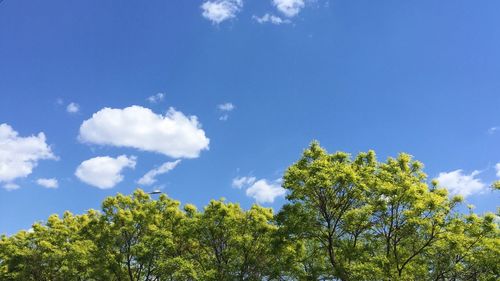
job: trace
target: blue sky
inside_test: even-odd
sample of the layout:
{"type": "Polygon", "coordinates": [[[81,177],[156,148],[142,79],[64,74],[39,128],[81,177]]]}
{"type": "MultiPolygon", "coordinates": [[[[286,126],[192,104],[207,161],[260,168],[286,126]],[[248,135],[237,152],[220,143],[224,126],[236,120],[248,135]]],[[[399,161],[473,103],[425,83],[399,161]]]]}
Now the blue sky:
{"type": "Polygon", "coordinates": [[[278,209],[284,201],[278,181],[286,167],[298,159],[311,140],[316,139],[331,152],[341,150],[353,154],[373,148],[381,161],[400,152],[408,152],[424,163],[430,178],[440,177],[453,192],[465,194],[478,212],[495,211],[499,196],[486,188],[497,178],[496,164],[500,162],[500,51],[500,1],[445,1],[249,0],[149,1],[57,0],[46,1],[6,0],[0,3],[0,212],[0,233],[11,233],[28,228],[33,222],[67,210],[77,213],[99,206],[104,197],[118,193],[131,193],[138,185],[149,191],[158,187],[175,199],[202,206],[211,199],[223,197],[247,207],[256,201],[278,209]]]}

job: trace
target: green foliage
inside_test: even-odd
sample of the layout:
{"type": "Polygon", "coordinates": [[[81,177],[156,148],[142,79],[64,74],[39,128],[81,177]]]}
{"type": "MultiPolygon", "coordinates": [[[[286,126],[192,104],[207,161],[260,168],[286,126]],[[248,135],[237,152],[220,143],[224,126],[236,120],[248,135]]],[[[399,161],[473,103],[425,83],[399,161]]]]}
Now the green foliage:
{"type": "MultiPolygon", "coordinates": [[[[283,187],[288,190],[287,202],[275,216],[271,209],[255,205],[245,211],[237,204],[214,199],[201,211],[191,204],[182,205],[163,194],[156,201],[139,189],[129,196],[119,194],[104,200],[101,211],[91,210],[80,216],[67,212],[61,217],[52,214],[45,222],[35,223],[30,231],[21,231],[13,236],[0,236],[0,280],[31,280],[35,281],[82,280],[150,281],[157,280],[185,281],[198,280],[434,280],[500,280],[500,241],[499,214],[476,215],[472,210],[467,214],[457,212],[454,208],[464,200],[458,197],[449,198],[448,193],[435,182],[428,183],[422,164],[405,153],[380,163],[372,150],[353,157],[341,152],[329,154],[314,141],[298,161],[289,167],[284,176],[283,187]]],[[[498,189],[499,184],[495,182],[492,187],[498,189]]]]}
{"type": "Polygon", "coordinates": [[[75,216],[67,211],[61,219],[56,215],[50,216],[45,224],[35,223],[30,231],[22,231],[10,237],[2,237],[0,244],[0,280],[88,280],[92,274],[93,267],[91,255],[96,246],[92,240],[86,238],[82,231],[94,217],[95,212],[91,211],[83,216],[75,216]]]}
{"type": "Polygon", "coordinates": [[[495,190],[500,190],[500,181],[496,181],[492,184],[491,188],[495,190]]]}
{"type": "Polygon", "coordinates": [[[236,204],[227,204],[222,201],[211,201],[202,214],[197,215],[193,220],[194,229],[192,238],[197,242],[198,246],[193,254],[193,258],[200,269],[202,280],[261,280],[272,275],[273,253],[270,247],[276,227],[270,223],[273,217],[272,210],[254,205],[251,209],[245,212],[236,204]]]}
{"type": "Polygon", "coordinates": [[[498,265],[500,261],[498,244],[500,240],[498,225],[490,216],[463,215],[454,211],[454,207],[463,200],[458,197],[449,198],[446,189],[440,188],[435,181],[428,185],[426,175],[422,172],[423,165],[407,154],[401,154],[396,158],[390,158],[385,162],[378,162],[374,152],[361,153],[353,159],[348,154],[340,152],[329,154],[314,141],[300,159],[286,170],[283,186],[288,192],[288,202],[276,216],[281,229],[280,233],[290,240],[294,239],[314,252],[314,267],[308,266],[311,260],[306,250],[296,257],[295,262],[303,265],[304,270],[298,275],[303,280],[491,280],[499,279],[498,265]]]}

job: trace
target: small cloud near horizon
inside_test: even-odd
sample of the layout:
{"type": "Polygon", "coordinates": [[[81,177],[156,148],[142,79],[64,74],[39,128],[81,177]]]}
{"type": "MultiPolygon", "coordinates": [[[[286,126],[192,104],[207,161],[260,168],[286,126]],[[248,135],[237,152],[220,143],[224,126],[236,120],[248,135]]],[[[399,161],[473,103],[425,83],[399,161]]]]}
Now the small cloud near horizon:
{"type": "MultiPolygon", "coordinates": [[[[460,195],[466,198],[466,197],[484,192],[487,187],[488,186],[477,177],[481,172],[476,170],[468,174],[465,173],[460,169],[454,171],[448,172],[441,172],[436,179],[438,181],[439,185],[447,189],[451,195],[460,195]]],[[[497,172],[498,175],[498,169],[497,172]]]]}
{"type": "Polygon", "coordinates": [[[256,202],[260,204],[269,203],[273,203],[277,197],[281,197],[285,195],[286,191],[281,185],[282,181],[279,179],[272,181],[265,179],[260,179],[258,180],[254,177],[237,177],[232,180],[232,187],[239,189],[245,188],[245,194],[249,197],[253,198],[256,202]]]}

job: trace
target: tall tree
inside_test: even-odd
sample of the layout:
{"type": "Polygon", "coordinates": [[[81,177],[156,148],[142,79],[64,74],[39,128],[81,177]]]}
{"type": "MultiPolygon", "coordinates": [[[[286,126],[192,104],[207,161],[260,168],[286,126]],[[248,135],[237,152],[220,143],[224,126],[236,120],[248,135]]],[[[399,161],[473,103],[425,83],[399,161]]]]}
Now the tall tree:
{"type": "Polygon", "coordinates": [[[309,148],[305,150],[301,159],[287,169],[285,174],[283,186],[289,191],[287,198],[291,202],[285,205],[280,215],[282,224],[289,228],[291,235],[316,242],[318,246],[312,246],[309,241],[309,249],[321,249],[325,260],[320,262],[329,264],[329,269],[320,275],[317,279],[336,278],[343,280],[349,280],[351,275],[349,268],[354,267],[353,263],[360,263],[369,257],[363,255],[362,249],[366,247],[361,238],[370,226],[369,215],[372,207],[367,204],[367,183],[373,180],[366,175],[370,175],[369,171],[373,170],[375,165],[374,152],[360,154],[356,160],[352,161],[348,154],[340,152],[329,155],[317,142],[313,142],[309,148]]]}
{"type": "Polygon", "coordinates": [[[195,225],[195,238],[198,243],[199,247],[196,259],[203,273],[203,280],[266,280],[272,275],[274,259],[272,248],[272,237],[277,228],[271,222],[273,218],[272,210],[255,205],[248,211],[242,210],[238,204],[226,203],[222,200],[216,201],[212,200],[202,213],[197,214],[195,225]]]}
{"type": "Polygon", "coordinates": [[[444,238],[450,218],[450,214],[455,205],[462,200],[458,196],[449,200],[446,189],[441,189],[434,183],[429,187],[426,181],[426,176],[422,171],[423,165],[406,154],[401,154],[396,158],[389,158],[386,163],[380,163],[376,173],[376,179],[372,188],[371,201],[374,207],[372,218],[373,225],[372,229],[374,240],[370,241],[381,246],[376,253],[375,261],[383,270],[383,275],[392,279],[407,280],[416,274],[420,276],[427,272],[425,254],[432,249],[437,241],[444,238]]]}
{"type": "Polygon", "coordinates": [[[305,150],[302,157],[286,171],[283,185],[289,192],[287,197],[291,203],[284,206],[278,217],[281,226],[286,229],[289,236],[306,240],[322,252],[324,260],[315,263],[329,265],[320,276],[309,278],[318,280],[329,278],[344,280],[413,280],[417,275],[424,280],[429,278],[429,267],[426,258],[446,235],[450,230],[449,225],[453,223],[453,209],[462,199],[458,197],[449,199],[446,189],[439,188],[436,183],[428,185],[426,175],[422,172],[423,165],[406,154],[401,154],[396,158],[390,158],[385,162],[378,162],[373,151],[361,153],[352,160],[349,155],[339,152],[332,154],[327,153],[317,142],[313,142],[309,148],[305,150]]]}
{"type": "Polygon", "coordinates": [[[103,213],[97,238],[99,246],[98,256],[104,257],[102,264],[111,269],[117,280],[128,280],[133,281],[146,280],[181,280],[177,273],[182,272],[187,275],[186,280],[194,279],[195,273],[190,262],[183,259],[183,253],[185,245],[183,239],[183,233],[186,221],[186,214],[179,208],[180,203],[169,198],[165,195],[161,195],[158,200],[151,200],[149,195],[140,190],[136,190],[132,196],[124,196],[120,194],[106,199],[103,204],[103,213]]]}

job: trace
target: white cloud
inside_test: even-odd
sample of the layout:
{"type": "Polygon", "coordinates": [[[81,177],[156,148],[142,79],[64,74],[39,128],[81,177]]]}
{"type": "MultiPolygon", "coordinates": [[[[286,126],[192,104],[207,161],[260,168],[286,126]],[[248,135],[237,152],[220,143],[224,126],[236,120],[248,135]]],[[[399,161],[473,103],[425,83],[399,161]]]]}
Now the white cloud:
{"type": "Polygon", "coordinates": [[[50,147],[46,142],[46,138],[43,132],[39,133],[37,136],[21,137],[18,134],[12,127],[6,124],[0,124],[0,183],[4,182],[8,184],[3,186],[7,189],[15,189],[12,182],[16,179],[28,176],[38,164],[38,160],[51,159],[57,159],[55,155],[52,152],[50,147]]]}
{"type": "Polygon", "coordinates": [[[120,157],[114,158],[107,156],[92,158],[84,161],[77,167],[75,175],[83,182],[101,189],[107,189],[112,188],[123,180],[124,176],[121,173],[124,168],[135,168],[136,163],[136,159],[134,156],[128,157],[125,155],[121,155],[120,157]]]}
{"type": "Polygon", "coordinates": [[[464,174],[462,170],[456,170],[451,172],[443,172],[438,175],[437,180],[441,186],[447,188],[451,195],[461,195],[465,197],[482,192],[487,187],[481,180],[475,177],[481,172],[477,171],[473,171],[470,175],[464,174]]]}
{"type": "Polygon", "coordinates": [[[281,178],[271,182],[265,179],[258,180],[254,177],[243,177],[237,177],[232,180],[232,187],[240,189],[245,188],[246,190],[246,195],[255,199],[259,203],[273,203],[276,197],[282,196],[286,193],[285,189],[281,187],[281,178]]]}
{"type": "Polygon", "coordinates": [[[71,103],[67,105],[66,110],[69,113],[75,113],[79,112],[80,107],[77,103],[71,102],[71,103]]]}
{"type": "Polygon", "coordinates": [[[251,186],[256,180],[256,178],[254,177],[237,177],[233,179],[232,184],[233,187],[240,189],[245,186],[251,186]]]}
{"type": "Polygon", "coordinates": [[[20,186],[14,183],[7,183],[3,185],[3,189],[4,188],[9,191],[15,190],[20,188],[20,186]]]}
{"type": "Polygon", "coordinates": [[[229,117],[229,115],[227,114],[225,114],[219,117],[220,122],[221,121],[227,121],[229,117]]]}
{"type": "Polygon", "coordinates": [[[269,182],[265,179],[261,179],[253,183],[246,191],[246,195],[251,197],[255,199],[259,203],[273,203],[276,197],[282,196],[286,193],[285,189],[281,187],[280,181],[269,182]]]}
{"type": "Polygon", "coordinates": [[[217,106],[220,111],[224,111],[228,112],[234,110],[235,108],[234,104],[233,104],[229,102],[221,104],[220,104],[217,106]]]}
{"type": "Polygon", "coordinates": [[[278,25],[283,24],[290,23],[290,20],[286,19],[281,19],[283,18],[267,13],[266,14],[260,17],[254,15],[253,18],[255,20],[259,23],[261,24],[266,23],[270,23],[278,25]]]}
{"type": "Polygon", "coordinates": [[[205,1],[201,6],[202,11],[203,9],[202,16],[211,21],[215,24],[218,24],[222,22],[236,17],[236,15],[241,9],[243,5],[243,0],[214,0],[212,1],[205,1]]]}
{"type": "Polygon", "coordinates": [[[305,0],[273,0],[273,3],[278,10],[286,16],[289,17],[293,17],[297,15],[301,10],[301,9],[305,7],[305,0]]]}
{"type": "Polygon", "coordinates": [[[175,158],[194,158],[198,157],[201,151],[209,149],[209,140],[206,136],[199,123],[196,116],[186,116],[181,112],[177,111],[171,107],[165,115],[156,114],[149,109],[139,106],[131,106],[123,109],[119,109],[105,108],[93,114],[92,118],[84,121],[80,127],[79,139],[83,142],[93,144],[118,146],[119,147],[130,147],[146,151],[155,152],[160,153],[175,158]]]}
{"type": "Polygon", "coordinates": [[[498,163],[495,165],[496,175],[498,177],[500,177],[500,163],[498,163]]]}
{"type": "Polygon", "coordinates": [[[147,98],[147,100],[151,103],[156,103],[160,102],[164,99],[165,95],[164,93],[158,93],[155,95],[153,95],[147,98]]]}
{"type": "Polygon", "coordinates": [[[58,180],[54,178],[38,178],[36,182],[37,184],[47,188],[58,188],[58,180]]]}
{"type": "Polygon", "coordinates": [[[154,184],[157,180],[156,181],[156,176],[164,174],[170,171],[176,167],[181,161],[182,160],[178,160],[171,162],[167,162],[163,164],[159,167],[151,170],[144,175],[143,177],[138,180],[138,184],[145,185],[150,185],[154,184]]]}

